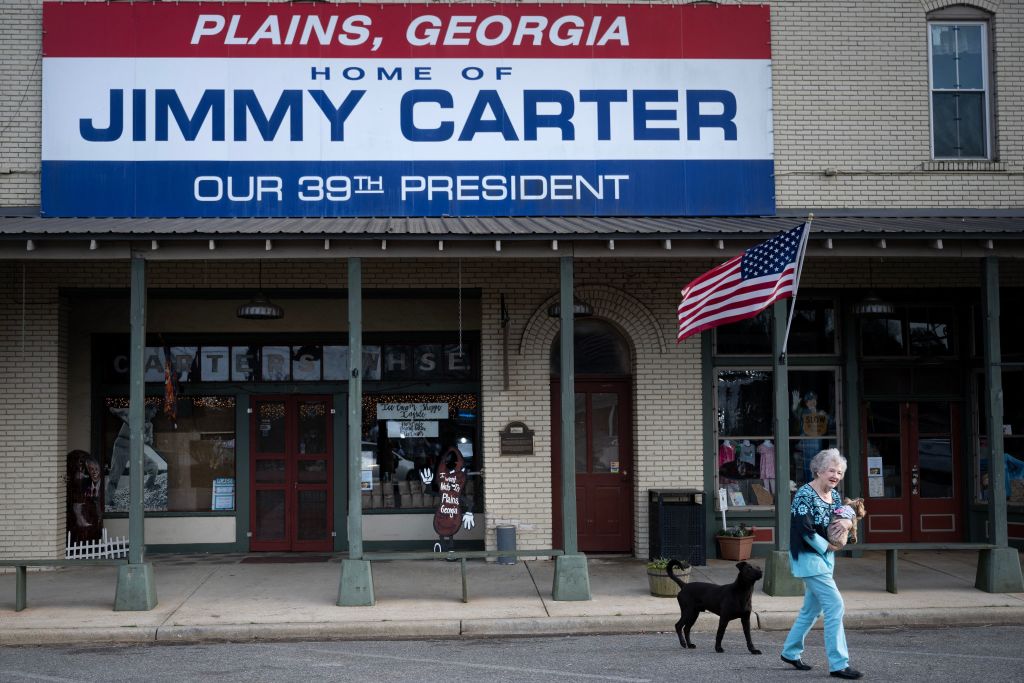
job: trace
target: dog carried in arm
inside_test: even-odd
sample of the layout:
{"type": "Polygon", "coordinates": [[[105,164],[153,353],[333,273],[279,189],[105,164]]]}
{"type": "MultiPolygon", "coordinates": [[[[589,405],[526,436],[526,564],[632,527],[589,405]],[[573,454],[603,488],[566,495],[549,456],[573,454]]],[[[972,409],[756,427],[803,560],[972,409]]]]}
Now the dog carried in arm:
{"type": "Polygon", "coordinates": [[[844,497],[842,505],[834,509],[831,521],[827,529],[828,540],[834,546],[841,549],[848,543],[857,543],[857,522],[866,516],[866,510],[863,498],[850,499],[844,497]]]}
{"type": "Polygon", "coordinates": [[[703,582],[684,582],[673,573],[673,568],[684,566],[674,558],[667,566],[667,574],[681,587],[677,598],[682,616],[674,626],[681,646],[690,649],[696,648],[690,639],[690,632],[700,613],[705,610],[720,616],[715,645],[716,652],[723,653],[722,640],[729,621],[740,618],[748,650],[753,654],[762,654],[753,646],[750,630],[750,617],[752,609],[752,594],[755,582],[762,578],[763,572],[759,567],[740,561],[736,566],[739,571],[736,581],[726,585],[703,582]]]}

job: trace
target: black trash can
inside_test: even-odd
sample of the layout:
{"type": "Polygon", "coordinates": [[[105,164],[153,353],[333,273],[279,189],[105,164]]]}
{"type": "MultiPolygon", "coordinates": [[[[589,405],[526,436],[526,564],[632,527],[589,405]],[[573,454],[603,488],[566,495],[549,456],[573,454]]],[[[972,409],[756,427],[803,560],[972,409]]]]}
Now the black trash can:
{"type": "Polygon", "coordinates": [[[649,527],[650,531],[649,560],[662,557],[688,561],[692,565],[706,565],[706,541],[704,503],[704,492],[696,489],[649,489],[649,527]]]}

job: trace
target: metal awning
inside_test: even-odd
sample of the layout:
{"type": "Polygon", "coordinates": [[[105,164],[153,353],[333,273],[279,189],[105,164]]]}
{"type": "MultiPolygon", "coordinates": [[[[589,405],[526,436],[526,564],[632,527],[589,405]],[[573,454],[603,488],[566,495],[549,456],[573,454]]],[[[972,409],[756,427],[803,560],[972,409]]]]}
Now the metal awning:
{"type": "Polygon", "coordinates": [[[267,257],[325,256],[343,246],[370,255],[403,256],[442,255],[446,249],[470,255],[505,254],[520,256],[565,254],[567,249],[578,256],[639,256],[711,255],[756,242],[792,227],[814,213],[811,250],[856,255],[866,250],[889,249],[891,254],[969,256],[993,252],[1008,256],[1024,255],[1024,210],[867,212],[847,210],[781,211],[775,216],[739,217],[429,217],[303,218],[41,218],[37,206],[18,209],[0,209],[0,257],[26,258],[26,252],[48,251],[51,258],[65,258],[67,248],[81,255],[81,240],[89,241],[90,251],[103,251],[108,259],[120,250],[173,248],[181,258],[234,258],[260,251],[267,257]],[[180,252],[220,252],[188,256],[180,252]]]}

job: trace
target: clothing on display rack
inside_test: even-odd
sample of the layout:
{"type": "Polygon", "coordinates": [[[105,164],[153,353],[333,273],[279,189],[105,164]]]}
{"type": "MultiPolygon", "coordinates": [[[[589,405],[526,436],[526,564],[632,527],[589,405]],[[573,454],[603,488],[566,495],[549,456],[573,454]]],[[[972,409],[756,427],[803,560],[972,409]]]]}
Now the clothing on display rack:
{"type": "Polygon", "coordinates": [[[733,444],[730,440],[725,440],[720,444],[718,452],[718,463],[719,467],[733,461],[735,458],[735,448],[733,444]]]}
{"type": "Polygon", "coordinates": [[[757,450],[759,458],[759,472],[765,488],[774,495],[775,491],[775,469],[776,465],[775,454],[775,448],[771,440],[765,440],[758,446],[757,450]]]}

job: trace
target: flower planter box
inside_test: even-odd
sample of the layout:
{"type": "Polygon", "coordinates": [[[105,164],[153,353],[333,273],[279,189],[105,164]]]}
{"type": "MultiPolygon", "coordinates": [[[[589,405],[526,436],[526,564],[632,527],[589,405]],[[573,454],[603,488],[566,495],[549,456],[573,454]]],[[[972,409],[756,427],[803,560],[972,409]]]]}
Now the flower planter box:
{"type": "MultiPolygon", "coordinates": [[[[667,571],[658,569],[652,569],[648,568],[647,571],[650,592],[652,596],[669,598],[676,597],[681,588],[668,576],[667,571]]],[[[690,576],[691,568],[686,566],[683,570],[675,569],[675,576],[684,582],[688,582],[690,576]]]]}
{"type": "Polygon", "coordinates": [[[717,536],[720,558],[726,560],[740,561],[750,559],[752,553],[753,535],[736,537],[732,536],[717,536]]]}

